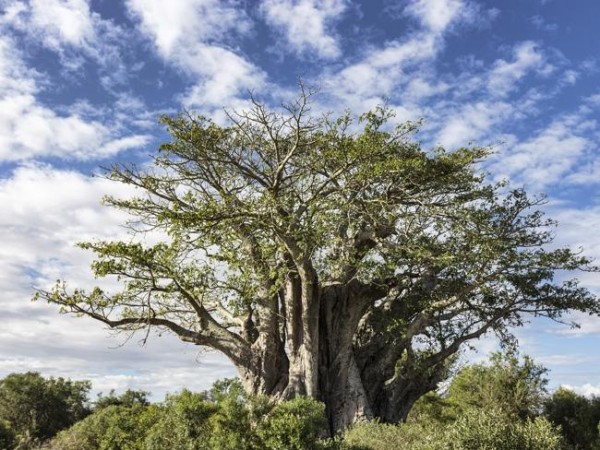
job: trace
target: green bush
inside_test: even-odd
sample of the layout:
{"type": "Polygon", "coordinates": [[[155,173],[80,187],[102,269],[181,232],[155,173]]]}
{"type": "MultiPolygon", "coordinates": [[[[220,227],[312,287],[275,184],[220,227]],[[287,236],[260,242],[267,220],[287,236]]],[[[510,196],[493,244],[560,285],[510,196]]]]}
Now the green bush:
{"type": "Polygon", "coordinates": [[[111,390],[108,395],[104,395],[100,394],[94,405],[94,410],[98,410],[112,405],[121,406],[130,406],[140,405],[144,406],[149,405],[148,396],[150,392],[128,389],[122,394],[117,396],[114,390],[111,390]]]}
{"type": "Polygon", "coordinates": [[[515,421],[513,416],[496,409],[485,411],[470,410],[445,430],[443,441],[446,449],[451,450],[560,450],[562,446],[562,438],[558,429],[553,428],[551,424],[544,418],[528,419],[522,422],[515,421]]]}
{"type": "Polygon", "coordinates": [[[345,449],[350,450],[512,450],[559,450],[563,447],[559,430],[555,428],[546,420],[542,418],[520,422],[514,420],[514,416],[509,415],[497,410],[470,410],[452,424],[444,426],[429,422],[421,423],[415,422],[398,425],[367,423],[355,426],[345,433],[343,443],[345,449]]]}
{"type": "Polygon", "coordinates": [[[304,397],[298,397],[293,400],[276,405],[266,418],[262,421],[257,430],[257,434],[264,449],[273,450],[311,450],[319,448],[321,444],[319,439],[326,429],[325,405],[312,399],[304,397]]]}
{"type": "Polygon", "coordinates": [[[577,450],[585,450],[600,449],[600,443],[598,425],[600,418],[600,398],[596,397],[589,399],[570,390],[563,388],[558,388],[546,401],[544,405],[545,416],[555,425],[560,427],[567,443],[570,449],[577,450]]]}
{"type": "Polygon", "coordinates": [[[14,447],[16,437],[14,433],[10,427],[9,423],[5,421],[0,421],[0,449],[9,449],[14,447]]]}
{"type": "Polygon", "coordinates": [[[62,432],[48,445],[48,450],[144,450],[147,431],[153,427],[159,420],[162,409],[155,405],[146,406],[142,405],[126,406],[111,405],[101,409],[69,429],[62,432]]]}
{"type": "Polygon", "coordinates": [[[514,349],[503,353],[493,353],[488,364],[476,364],[463,368],[451,382],[446,400],[455,410],[455,416],[458,417],[470,409],[480,410],[485,409],[500,409],[506,413],[520,419],[534,418],[542,412],[544,399],[547,393],[546,388],[547,381],[545,377],[547,370],[542,366],[537,364],[530,358],[525,356],[521,359],[514,349]]]}
{"type": "Polygon", "coordinates": [[[177,395],[169,395],[166,400],[160,418],[149,431],[145,439],[146,449],[167,449],[190,450],[199,450],[208,448],[208,437],[211,431],[208,422],[209,418],[216,412],[216,406],[207,400],[204,395],[185,390],[177,395]]]}
{"type": "Polygon", "coordinates": [[[248,408],[249,398],[238,381],[227,380],[224,382],[216,384],[211,393],[211,396],[216,405],[216,411],[210,418],[208,422],[210,429],[208,440],[209,449],[235,450],[250,450],[255,447],[256,439],[253,433],[251,408],[248,408]]]}
{"type": "Polygon", "coordinates": [[[146,405],[141,402],[129,402],[129,407],[122,404],[111,404],[98,409],[90,416],[60,434],[47,446],[48,450],[265,450],[325,450],[332,442],[320,440],[326,425],[323,404],[307,398],[300,398],[274,405],[268,398],[247,396],[237,381],[219,382],[209,394],[196,394],[186,390],[176,395],[169,395],[162,405],[146,405]]]}
{"type": "Polygon", "coordinates": [[[87,406],[87,395],[90,388],[90,383],[86,381],[73,381],[60,378],[53,378],[45,379],[37,372],[29,372],[21,374],[11,374],[0,380],[0,422],[5,430],[0,432],[8,437],[0,439],[12,439],[14,448],[25,449],[32,448],[83,418],[90,412],[87,406]]]}
{"type": "Polygon", "coordinates": [[[343,434],[341,446],[343,450],[437,450],[438,448],[435,443],[441,438],[437,428],[429,426],[416,422],[398,425],[377,423],[378,422],[365,422],[354,426],[349,429],[343,434]]]}

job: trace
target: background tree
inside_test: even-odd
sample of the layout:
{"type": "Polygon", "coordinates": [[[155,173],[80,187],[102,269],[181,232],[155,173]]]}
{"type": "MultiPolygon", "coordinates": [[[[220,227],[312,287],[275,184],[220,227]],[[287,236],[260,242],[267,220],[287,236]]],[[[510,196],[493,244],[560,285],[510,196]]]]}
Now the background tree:
{"type": "Polygon", "coordinates": [[[11,428],[9,423],[4,421],[0,421],[0,448],[5,449],[12,449],[15,445],[15,437],[14,433],[11,428]]]}
{"type": "Polygon", "coordinates": [[[133,332],[154,327],[175,333],[181,340],[220,351],[233,362],[247,391],[287,399],[302,394],[325,402],[331,431],[360,419],[376,417],[393,422],[403,419],[419,396],[435,388],[447,373],[447,362],[466,342],[493,331],[506,338],[507,327],[522,325],[528,316],[543,316],[558,320],[568,310],[599,313],[598,300],[574,281],[553,284],[554,271],[587,268],[589,260],[566,249],[546,250],[552,239],[549,223],[536,208],[543,201],[501,185],[487,185],[477,166],[490,152],[486,148],[426,151],[411,139],[415,124],[389,125],[390,111],[381,107],[355,120],[348,114],[335,120],[310,115],[309,92],[303,91],[299,99],[275,113],[256,101],[250,112],[230,115],[228,126],[219,126],[206,118],[186,115],[163,118],[173,140],[161,146],[151,168],[116,165],[108,178],[138,188],[139,196],[130,199],[108,198],[105,202],[132,214],[131,228],[161,230],[169,237],[154,246],[140,241],[94,242],[80,244],[98,254],[92,270],[100,277],[115,275],[124,281],[121,292],[69,290],[63,281],[36,296],[60,305],[63,311],[91,317],[117,330],[133,332]]]}
{"type": "Polygon", "coordinates": [[[46,379],[35,372],[29,372],[22,374],[11,374],[0,380],[0,421],[15,439],[15,444],[25,448],[26,443],[32,444],[43,441],[53,436],[59,431],[68,427],[85,417],[89,412],[87,405],[87,396],[91,386],[88,381],[73,381],[60,378],[52,378],[46,379]]]}
{"type": "Polygon", "coordinates": [[[600,424],[600,398],[594,397],[589,399],[570,390],[563,388],[559,388],[547,399],[544,405],[544,412],[546,417],[555,425],[560,426],[566,441],[570,448],[577,450],[587,450],[600,449],[600,445],[599,432],[598,428],[600,424]]]}
{"type": "Polygon", "coordinates": [[[102,393],[98,394],[98,398],[94,403],[94,410],[98,410],[113,405],[130,407],[136,405],[146,406],[150,403],[148,399],[149,392],[138,390],[127,389],[120,395],[116,395],[114,390],[111,390],[108,395],[102,395],[102,393]]]}
{"type": "Polygon", "coordinates": [[[536,364],[529,356],[524,356],[521,361],[514,350],[509,350],[503,353],[499,352],[492,354],[488,364],[474,364],[463,368],[451,382],[445,400],[455,412],[456,417],[469,409],[483,410],[488,409],[499,409],[509,416],[523,420],[529,418],[534,418],[541,415],[547,393],[546,389],[547,381],[545,376],[548,371],[543,366],[536,364]]]}

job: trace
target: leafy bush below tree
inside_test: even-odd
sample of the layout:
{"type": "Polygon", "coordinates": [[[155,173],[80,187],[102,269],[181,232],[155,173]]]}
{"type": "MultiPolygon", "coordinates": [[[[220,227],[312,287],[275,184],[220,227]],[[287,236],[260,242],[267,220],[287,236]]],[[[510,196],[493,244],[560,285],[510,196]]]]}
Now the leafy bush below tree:
{"type": "Polygon", "coordinates": [[[324,404],[302,396],[277,404],[267,397],[247,395],[238,380],[218,381],[209,392],[194,393],[187,390],[167,396],[163,403],[150,404],[146,392],[129,390],[119,396],[113,392],[96,400],[93,412],[89,413],[87,398],[89,383],[53,379],[45,380],[37,373],[13,374],[0,381],[0,449],[17,450],[363,450],[599,450],[598,423],[600,419],[600,398],[586,398],[562,388],[550,395],[546,391],[545,369],[528,358],[519,358],[515,352],[493,355],[488,364],[477,364],[463,368],[456,375],[444,395],[431,393],[417,401],[406,423],[398,425],[370,422],[357,424],[332,439],[325,438],[328,428],[324,404]],[[61,429],[59,433],[49,440],[44,437],[61,429]],[[54,416],[52,407],[62,407],[54,416]],[[69,420],[72,424],[70,428],[64,429],[69,420]]]}

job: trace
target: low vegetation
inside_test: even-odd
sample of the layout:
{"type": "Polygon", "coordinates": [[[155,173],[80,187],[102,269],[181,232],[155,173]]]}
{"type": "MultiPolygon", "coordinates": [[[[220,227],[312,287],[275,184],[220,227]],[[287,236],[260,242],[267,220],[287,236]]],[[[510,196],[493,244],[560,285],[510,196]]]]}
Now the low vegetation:
{"type": "Polygon", "coordinates": [[[302,396],[286,402],[274,403],[269,397],[247,395],[238,380],[224,380],[216,383],[210,391],[197,393],[186,390],[170,395],[161,403],[150,403],[146,392],[129,390],[118,396],[113,391],[91,403],[87,398],[91,383],[53,378],[45,379],[36,373],[12,374],[0,380],[0,449],[16,450],[269,450],[600,450],[598,423],[600,419],[600,398],[586,398],[562,387],[550,395],[546,389],[546,370],[528,358],[520,358],[513,351],[493,355],[488,363],[471,365],[458,370],[445,392],[428,394],[416,403],[404,424],[396,425],[374,421],[357,424],[332,438],[326,437],[328,428],[324,404],[302,396]]]}

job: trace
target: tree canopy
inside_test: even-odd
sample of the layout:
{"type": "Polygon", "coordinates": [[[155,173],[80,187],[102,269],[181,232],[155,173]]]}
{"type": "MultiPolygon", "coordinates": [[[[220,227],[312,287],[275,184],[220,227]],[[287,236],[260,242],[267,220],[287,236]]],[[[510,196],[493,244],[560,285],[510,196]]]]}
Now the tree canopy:
{"type": "Polygon", "coordinates": [[[97,254],[92,269],[97,277],[116,276],[123,282],[119,292],[72,290],[62,280],[52,289],[39,291],[37,296],[60,305],[63,311],[91,317],[115,329],[132,332],[156,328],[174,333],[183,341],[221,351],[234,363],[247,390],[286,399],[303,394],[324,401],[332,431],[362,418],[378,417],[391,423],[405,418],[413,403],[447,376],[448,362],[464,344],[492,331],[507,340],[510,327],[523,325],[529,317],[542,316],[559,321],[568,310],[599,314],[598,299],[574,280],[556,282],[556,271],[590,270],[590,260],[568,249],[551,247],[553,223],[539,211],[543,198],[530,196],[521,189],[487,182],[480,163],[490,154],[490,148],[424,149],[415,139],[416,123],[393,124],[393,112],[383,106],[355,118],[349,113],[337,118],[311,114],[311,93],[303,89],[297,100],[274,111],[254,99],[250,111],[229,114],[229,124],[219,125],[205,117],[188,114],[161,118],[173,139],[161,146],[151,165],[116,164],[106,177],[138,189],[133,198],[106,198],[107,205],[130,212],[132,232],[140,234],[149,229],[164,232],[164,241],[149,244],[142,239],[79,244],[97,254]]]}
{"type": "MultiPolygon", "coordinates": [[[[52,437],[59,431],[68,427],[85,417],[90,412],[87,403],[87,395],[91,387],[90,381],[73,381],[60,378],[43,378],[38,372],[28,372],[21,374],[13,373],[0,380],[0,436],[4,436],[8,442],[9,435],[16,445],[26,446],[52,437]]],[[[6,442],[6,448],[11,448],[6,442]]]]}

